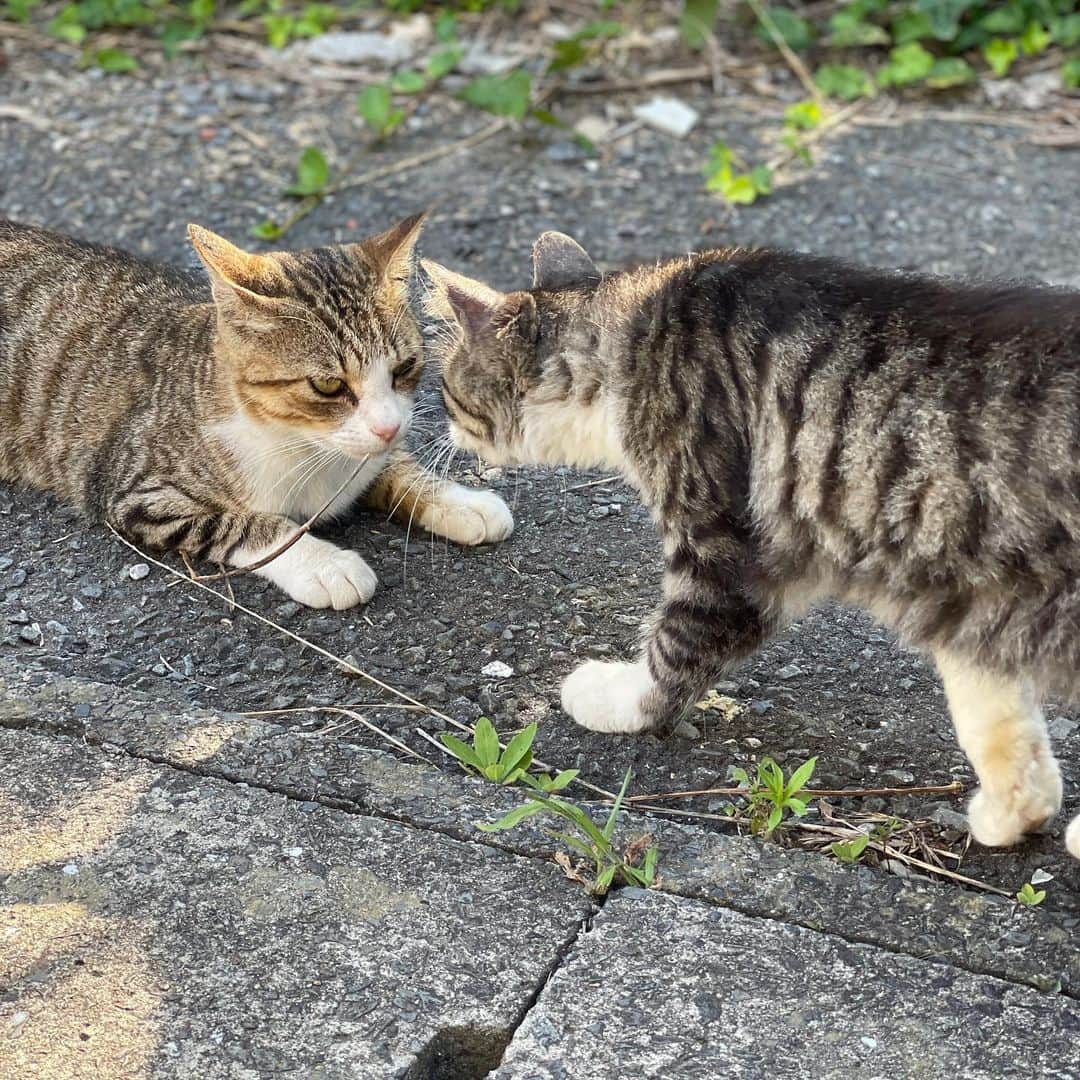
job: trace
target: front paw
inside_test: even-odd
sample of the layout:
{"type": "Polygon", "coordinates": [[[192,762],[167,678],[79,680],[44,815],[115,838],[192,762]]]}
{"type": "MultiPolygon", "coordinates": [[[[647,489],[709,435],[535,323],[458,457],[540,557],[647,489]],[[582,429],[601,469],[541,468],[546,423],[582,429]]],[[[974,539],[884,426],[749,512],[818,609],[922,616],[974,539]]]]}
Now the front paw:
{"type": "Polygon", "coordinates": [[[642,699],[653,685],[646,666],[642,663],[607,663],[589,660],[564,680],[562,687],[562,707],[578,724],[593,731],[628,733],[639,732],[652,726],[652,721],[646,717],[641,708],[642,699]]]}
{"type": "Polygon", "coordinates": [[[973,837],[983,846],[994,847],[1009,846],[1019,841],[1025,834],[1037,831],[1059,812],[1062,800],[1062,784],[1059,767],[1051,756],[1034,758],[1012,788],[992,793],[985,786],[975,793],[968,807],[969,828],[973,837]]]}
{"type": "Polygon", "coordinates": [[[426,509],[420,523],[431,532],[465,546],[472,546],[504,540],[513,532],[514,522],[510,509],[500,497],[490,491],[473,489],[457,484],[447,484],[426,509]]]}
{"type": "Polygon", "coordinates": [[[377,585],[376,575],[358,554],[306,535],[290,548],[257,572],[274,582],[294,600],[312,608],[332,608],[342,610],[370,600],[377,585]]]}

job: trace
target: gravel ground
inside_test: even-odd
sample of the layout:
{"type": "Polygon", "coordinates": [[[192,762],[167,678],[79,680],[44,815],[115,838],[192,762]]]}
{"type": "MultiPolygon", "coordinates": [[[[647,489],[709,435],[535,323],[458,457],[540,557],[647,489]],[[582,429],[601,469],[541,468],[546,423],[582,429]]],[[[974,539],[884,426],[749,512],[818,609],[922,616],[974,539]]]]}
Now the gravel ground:
{"type": "MultiPolygon", "coordinates": [[[[594,736],[573,726],[558,708],[558,684],[581,657],[628,655],[659,586],[658,545],[646,515],[623,484],[565,470],[520,470],[475,478],[501,492],[515,508],[517,532],[498,548],[462,551],[364,515],[327,534],[359,551],[379,574],[380,588],[368,608],[337,614],[303,610],[257,579],[235,581],[236,600],[461,720],[486,713],[505,731],[536,718],[540,755],[612,788],[630,766],[639,792],[723,785],[731,767],[768,754],[790,765],[819,754],[818,780],[829,787],[940,784],[972,775],[950,731],[939,685],[927,665],[858,613],[828,608],[795,626],[720,687],[743,707],[732,719],[702,713],[680,738],[594,736]],[[493,659],[515,670],[503,680],[481,674],[493,659]]],[[[560,133],[505,131],[478,148],[333,197],[288,235],[292,247],[359,237],[421,206],[433,211],[423,242],[425,254],[505,287],[526,282],[529,244],[543,228],[572,232],[607,266],[713,244],[773,244],[940,272],[1039,277],[1080,286],[1078,179],[1080,152],[1032,145],[1028,119],[958,111],[873,107],[821,147],[815,171],[752,208],[728,211],[701,191],[700,165],[716,137],[763,157],[777,129],[777,103],[712,98],[702,86],[686,85],[676,92],[703,112],[703,122],[682,142],[645,129],[628,134],[592,161],[560,133]]],[[[301,146],[315,143],[342,162],[361,136],[350,89],[288,81],[254,70],[184,60],[131,80],[73,71],[66,56],[21,42],[0,71],[0,99],[25,110],[18,120],[0,114],[0,213],[178,262],[193,263],[182,226],[195,220],[237,239],[270,211],[301,146]]],[[[158,571],[143,575],[138,558],[102,529],[89,529],[48,496],[0,487],[0,652],[43,660],[58,671],[151,691],[167,679],[197,704],[247,711],[361,700],[372,696],[319,657],[158,571]]],[[[1080,913],[1080,868],[1063,856],[1060,828],[1007,852],[969,851],[963,869],[978,878],[1015,890],[1039,867],[1053,874],[1046,907],[1080,913]]],[[[447,98],[419,106],[401,136],[371,158],[381,164],[471,132],[487,121],[447,98]]],[[[1080,807],[1080,728],[1075,714],[1051,707],[1051,727],[1064,766],[1067,814],[1080,807]]],[[[961,828],[959,801],[930,797],[863,800],[860,805],[961,828]]],[[[569,98],[559,111],[569,118],[605,112],[622,122],[636,98],[569,98]]],[[[419,748],[415,716],[387,711],[379,722],[419,748]]]]}

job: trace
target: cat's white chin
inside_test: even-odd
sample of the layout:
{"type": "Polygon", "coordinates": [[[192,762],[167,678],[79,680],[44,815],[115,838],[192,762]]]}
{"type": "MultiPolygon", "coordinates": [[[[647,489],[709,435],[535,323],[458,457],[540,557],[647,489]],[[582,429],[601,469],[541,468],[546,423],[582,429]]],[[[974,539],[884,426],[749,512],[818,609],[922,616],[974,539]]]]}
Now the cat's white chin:
{"type": "Polygon", "coordinates": [[[654,683],[644,662],[630,663],[607,663],[596,661],[589,661],[579,667],[563,681],[561,698],[563,710],[580,725],[590,730],[611,733],[636,733],[651,726],[641,710],[641,701],[654,683]]]}
{"type": "Polygon", "coordinates": [[[435,499],[425,507],[418,521],[426,530],[465,546],[472,546],[504,540],[512,533],[514,526],[513,516],[508,506],[499,496],[490,491],[473,489],[453,482],[446,484],[438,493],[435,499]]]}
{"type": "MultiPolygon", "coordinates": [[[[306,534],[286,551],[255,571],[258,575],[271,581],[297,602],[313,608],[332,608],[342,610],[367,602],[373,596],[377,583],[376,575],[359,554],[306,534]]],[[[245,551],[237,555],[235,561],[240,565],[249,565],[258,561],[279,545],[260,551],[245,551]]]]}

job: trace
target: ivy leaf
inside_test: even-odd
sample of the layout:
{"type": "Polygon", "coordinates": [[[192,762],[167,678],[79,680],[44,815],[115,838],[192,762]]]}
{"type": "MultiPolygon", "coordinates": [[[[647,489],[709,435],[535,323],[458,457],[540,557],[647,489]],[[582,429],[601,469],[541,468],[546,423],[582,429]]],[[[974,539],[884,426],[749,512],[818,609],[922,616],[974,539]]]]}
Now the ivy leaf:
{"type": "Polygon", "coordinates": [[[1073,57],[1062,65],[1060,72],[1063,88],[1073,90],[1080,89],[1080,57],[1073,57]]]}
{"type": "Polygon", "coordinates": [[[1080,44],[1080,13],[1074,13],[1063,17],[1055,18],[1050,21],[1049,28],[1053,42],[1067,48],[1071,48],[1080,44]]]}
{"type": "Polygon", "coordinates": [[[889,53],[889,62],[880,68],[877,75],[877,81],[882,87],[895,86],[905,86],[923,80],[933,69],[935,59],[933,55],[916,41],[906,45],[895,47],[889,53]]]}
{"type": "Polygon", "coordinates": [[[1018,55],[1018,48],[1015,41],[1001,38],[995,38],[982,48],[983,56],[997,77],[1005,77],[1018,55]]]}
{"type": "Polygon", "coordinates": [[[960,57],[951,57],[937,60],[926,79],[926,86],[935,89],[944,89],[966,84],[974,81],[976,74],[974,70],[966,60],[960,57]]]}
{"type": "Polygon", "coordinates": [[[808,100],[790,106],[785,110],[784,117],[785,126],[798,131],[808,131],[818,127],[824,118],[824,113],[822,108],[816,101],[808,100]]]}
{"type": "Polygon", "coordinates": [[[866,71],[852,65],[829,64],[819,67],[814,76],[814,82],[823,94],[846,101],[853,101],[866,96],[873,96],[875,89],[872,79],[866,71]]]}
{"type": "Polygon", "coordinates": [[[450,43],[455,40],[457,31],[457,17],[453,12],[441,10],[435,20],[434,29],[436,39],[443,43],[450,43]]]}
{"type": "Polygon", "coordinates": [[[56,37],[75,45],[81,44],[87,34],[87,28],[83,25],[79,7],[75,4],[68,4],[48,24],[48,32],[56,37]]]}
{"type": "Polygon", "coordinates": [[[284,14],[268,14],[263,17],[263,24],[266,31],[268,44],[274,49],[282,49],[288,44],[292,36],[296,21],[292,15],[284,14]]]}
{"type": "Polygon", "coordinates": [[[892,38],[896,45],[901,45],[927,38],[934,36],[933,27],[929,18],[924,12],[913,10],[901,10],[893,20],[891,24],[892,38]]]}
{"type": "Polygon", "coordinates": [[[458,95],[467,102],[496,115],[523,119],[528,109],[531,96],[531,79],[528,73],[522,70],[516,70],[503,75],[483,76],[473,79],[458,95]]]}

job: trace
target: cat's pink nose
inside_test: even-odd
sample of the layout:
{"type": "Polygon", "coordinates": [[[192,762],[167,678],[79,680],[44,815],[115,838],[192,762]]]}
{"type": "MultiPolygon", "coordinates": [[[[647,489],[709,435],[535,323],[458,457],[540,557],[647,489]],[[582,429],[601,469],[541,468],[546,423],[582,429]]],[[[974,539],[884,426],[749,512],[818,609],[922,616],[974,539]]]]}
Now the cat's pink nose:
{"type": "Polygon", "coordinates": [[[399,431],[401,426],[399,421],[389,422],[371,425],[371,432],[382,440],[388,443],[392,441],[399,431]]]}

